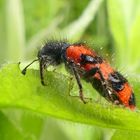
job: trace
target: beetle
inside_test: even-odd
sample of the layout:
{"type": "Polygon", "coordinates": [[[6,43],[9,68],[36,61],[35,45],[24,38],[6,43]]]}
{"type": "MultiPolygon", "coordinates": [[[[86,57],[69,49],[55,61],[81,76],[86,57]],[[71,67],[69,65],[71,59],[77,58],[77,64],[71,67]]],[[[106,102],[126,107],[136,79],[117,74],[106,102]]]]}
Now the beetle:
{"type": "Polygon", "coordinates": [[[53,41],[48,41],[43,47],[43,48],[38,51],[37,59],[34,60],[21,71],[24,75],[26,74],[26,70],[30,65],[36,61],[39,61],[40,75],[40,77],[42,85],[45,85],[44,78],[44,70],[50,65],[58,65],[62,63],[65,63],[65,65],[72,73],[75,77],[77,84],[79,88],[79,96],[83,103],[86,103],[85,98],[83,94],[83,89],[81,81],[81,78],[92,84],[92,85],[99,93],[102,96],[107,100],[112,103],[118,105],[122,105],[133,110],[134,108],[135,110],[135,97],[131,86],[126,78],[112,67],[107,61],[100,56],[93,50],[89,48],[87,44],[83,43],[69,43],[66,41],[57,41],[51,40],[53,41]]]}

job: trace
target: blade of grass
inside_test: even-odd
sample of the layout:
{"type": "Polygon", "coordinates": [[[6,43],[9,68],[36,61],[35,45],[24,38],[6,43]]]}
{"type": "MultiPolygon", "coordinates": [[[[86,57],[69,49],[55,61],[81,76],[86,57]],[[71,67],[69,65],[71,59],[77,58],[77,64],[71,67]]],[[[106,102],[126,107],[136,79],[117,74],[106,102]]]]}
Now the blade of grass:
{"type": "Polygon", "coordinates": [[[139,27],[140,23],[140,2],[136,4],[138,5],[137,6],[135,14],[133,21],[133,22],[130,34],[129,49],[130,47],[129,51],[130,61],[129,59],[130,65],[134,65],[130,67],[132,68],[131,69],[134,71],[135,70],[139,71],[140,64],[139,59],[140,61],[140,49],[139,45],[140,31],[139,33],[140,29],[140,25],[139,27]]]}
{"type": "Polygon", "coordinates": [[[125,58],[125,66],[127,67],[129,64],[129,49],[128,47],[130,31],[132,19],[131,15],[132,15],[133,6],[133,2],[132,0],[126,1],[128,0],[119,0],[115,1],[111,0],[108,0],[107,7],[108,5],[108,10],[109,20],[110,28],[112,35],[113,36],[115,41],[116,57],[117,63],[121,65],[119,66],[123,66],[124,64],[124,56],[125,58]]]}
{"type": "Polygon", "coordinates": [[[96,13],[100,6],[103,1],[104,0],[91,0],[83,12],[79,18],[71,23],[69,24],[71,25],[69,25],[62,30],[63,34],[67,34],[69,39],[75,40],[79,39],[88,26],[92,21],[95,17],[96,13]]]}
{"type": "Polygon", "coordinates": [[[8,60],[13,61],[21,59],[23,59],[25,46],[25,37],[24,20],[23,16],[22,1],[20,0],[7,0],[6,7],[6,34],[7,50],[7,54],[8,60]]]}

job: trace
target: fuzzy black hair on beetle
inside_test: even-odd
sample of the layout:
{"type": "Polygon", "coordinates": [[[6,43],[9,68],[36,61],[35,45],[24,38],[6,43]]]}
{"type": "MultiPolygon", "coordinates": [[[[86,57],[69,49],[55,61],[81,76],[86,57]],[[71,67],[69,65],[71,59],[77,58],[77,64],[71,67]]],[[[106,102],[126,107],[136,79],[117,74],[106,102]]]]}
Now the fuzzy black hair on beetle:
{"type": "Polygon", "coordinates": [[[38,52],[38,56],[37,56],[39,60],[41,60],[45,62],[46,61],[50,61],[55,62],[56,65],[61,63],[62,59],[60,58],[65,57],[61,55],[63,55],[63,53],[69,45],[70,44],[64,41],[55,41],[53,40],[51,41],[46,42],[43,48],[38,52]]]}

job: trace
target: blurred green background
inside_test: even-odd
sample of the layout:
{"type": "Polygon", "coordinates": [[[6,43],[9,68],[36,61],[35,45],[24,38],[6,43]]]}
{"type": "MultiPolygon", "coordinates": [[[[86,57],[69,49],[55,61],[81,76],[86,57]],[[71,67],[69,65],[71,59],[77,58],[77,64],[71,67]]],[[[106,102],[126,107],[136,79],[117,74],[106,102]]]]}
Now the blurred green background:
{"type": "MultiPolygon", "coordinates": [[[[112,65],[124,74],[129,76],[128,78],[139,81],[140,63],[140,49],[139,45],[140,37],[140,0],[63,0],[0,0],[0,64],[2,64],[21,61],[27,63],[34,59],[38,50],[47,39],[67,39],[73,42],[81,40],[82,41],[86,41],[100,54],[110,61],[112,65]]],[[[132,138],[127,136],[130,133],[121,131],[114,133],[116,129],[101,128],[60,120],[49,117],[43,117],[38,114],[23,110],[11,109],[2,109],[0,115],[0,140],[23,140],[57,140],[61,139],[68,140],[99,140],[120,139],[119,135],[123,134],[127,140],[132,138]]]]}

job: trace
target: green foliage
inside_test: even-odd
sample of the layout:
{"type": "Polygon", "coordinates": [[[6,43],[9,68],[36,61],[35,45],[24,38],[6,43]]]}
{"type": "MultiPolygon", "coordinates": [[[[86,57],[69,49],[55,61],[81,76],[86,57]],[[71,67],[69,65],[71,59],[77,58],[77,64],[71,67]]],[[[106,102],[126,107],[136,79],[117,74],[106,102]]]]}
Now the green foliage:
{"type": "Polygon", "coordinates": [[[108,0],[108,8],[109,18],[110,28],[116,44],[115,47],[116,47],[116,51],[117,63],[121,64],[119,65],[124,65],[124,53],[125,55],[125,66],[130,68],[128,70],[128,71],[132,71],[137,70],[137,72],[139,68],[139,64],[138,60],[140,57],[139,39],[140,33],[139,35],[140,26],[139,28],[140,20],[140,1],[130,0],[118,0],[114,1],[112,0],[108,0]]]}
{"type": "Polygon", "coordinates": [[[42,132],[42,128],[44,124],[45,120],[40,117],[39,115],[32,112],[33,113],[29,113],[26,109],[26,111],[22,109],[22,111],[20,108],[20,110],[16,108],[9,108],[7,109],[1,109],[0,117],[2,122],[0,125],[1,135],[0,134],[0,139],[5,140],[11,139],[12,140],[18,139],[19,140],[26,140],[31,139],[29,140],[39,139],[42,132]]]}
{"type": "Polygon", "coordinates": [[[25,0],[23,1],[24,7],[25,15],[25,23],[28,25],[26,29],[26,33],[27,39],[30,39],[30,37],[37,33],[40,30],[42,30],[42,28],[46,28],[51,22],[51,21],[55,19],[53,18],[59,16],[61,13],[61,9],[64,9],[65,11],[64,7],[66,3],[66,0],[42,0],[40,3],[40,0],[35,0],[33,4],[32,1],[25,0]],[[45,18],[46,17],[48,18],[45,18]]]}

